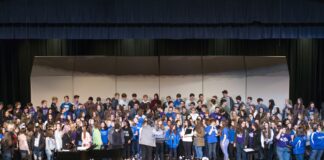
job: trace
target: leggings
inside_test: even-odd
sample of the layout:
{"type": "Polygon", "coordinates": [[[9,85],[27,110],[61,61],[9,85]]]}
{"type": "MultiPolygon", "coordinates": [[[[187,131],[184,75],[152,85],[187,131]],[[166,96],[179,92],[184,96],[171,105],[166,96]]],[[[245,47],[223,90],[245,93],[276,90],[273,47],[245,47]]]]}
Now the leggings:
{"type": "Polygon", "coordinates": [[[228,149],[229,141],[227,138],[224,143],[222,140],[220,143],[221,149],[224,155],[224,160],[229,160],[228,149]]]}

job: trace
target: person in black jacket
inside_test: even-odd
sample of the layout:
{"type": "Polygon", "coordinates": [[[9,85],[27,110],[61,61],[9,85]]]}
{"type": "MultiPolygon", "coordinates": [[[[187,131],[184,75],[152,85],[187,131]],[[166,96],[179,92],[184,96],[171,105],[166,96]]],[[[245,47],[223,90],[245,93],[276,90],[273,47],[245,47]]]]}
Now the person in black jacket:
{"type": "Polygon", "coordinates": [[[32,144],[32,148],[34,160],[41,160],[43,156],[43,152],[45,148],[45,139],[42,131],[40,127],[36,124],[36,128],[31,140],[32,144]]]}
{"type": "Polygon", "coordinates": [[[124,159],[130,159],[131,153],[131,141],[133,137],[132,128],[131,130],[130,123],[128,121],[124,121],[123,124],[124,141],[124,159]]]}
{"type": "Polygon", "coordinates": [[[259,127],[257,123],[252,123],[250,132],[249,133],[249,139],[248,148],[253,148],[257,153],[254,154],[254,159],[258,159],[262,158],[261,151],[261,130],[260,132],[259,127]]]}

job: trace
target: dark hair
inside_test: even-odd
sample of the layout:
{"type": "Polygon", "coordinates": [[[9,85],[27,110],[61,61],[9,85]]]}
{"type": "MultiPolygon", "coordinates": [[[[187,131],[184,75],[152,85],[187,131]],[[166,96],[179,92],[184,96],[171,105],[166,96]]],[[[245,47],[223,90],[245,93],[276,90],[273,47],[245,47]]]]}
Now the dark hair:
{"type": "Polygon", "coordinates": [[[93,101],[93,97],[90,96],[88,99],[88,100],[93,101]]]}
{"type": "Polygon", "coordinates": [[[74,95],[74,99],[79,98],[81,96],[77,95],[74,95]]]}
{"type": "Polygon", "coordinates": [[[97,101],[101,101],[101,97],[97,97],[96,100],[97,101]]]}
{"type": "Polygon", "coordinates": [[[223,98],[222,98],[220,102],[220,105],[224,105],[222,104],[228,101],[227,100],[223,98]]]}
{"type": "Polygon", "coordinates": [[[203,95],[201,92],[198,97],[204,96],[203,95]]]}
{"type": "Polygon", "coordinates": [[[194,97],[196,95],[194,93],[190,93],[189,97],[194,97]]]}
{"type": "Polygon", "coordinates": [[[132,97],[137,97],[137,95],[138,94],[134,93],[133,92],[132,97]]]}
{"type": "Polygon", "coordinates": [[[179,93],[177,93],[176,96],[177,98],[181,98],[181,94],[179,93]]]}
{"type": "Polygon", "coordinates": [[[242,99],[241,96],[236,96],[236,100],[241,100],[242,99]]]}
{"type": "Polygon", "coordinates": [[[127,96],[127,94],[126,93],[122,93],[121,97],[124,98],[128,97],[127,96]]]}
{"type": "Polygon", "coordinates": [[[249,97],[246,98],[252,100],[253,99],[250,95],[249,97]]]}
{"type": "Polygon", "coordinates": [[[227,90],[223,90],[222,93],[223,94],[228,94],[228,91],[227,90]]]}
{"type": "Polygon", "coordinates": [[[264,100],[261,98],[257,98],[257,102],[260,102],[264,100]]]}

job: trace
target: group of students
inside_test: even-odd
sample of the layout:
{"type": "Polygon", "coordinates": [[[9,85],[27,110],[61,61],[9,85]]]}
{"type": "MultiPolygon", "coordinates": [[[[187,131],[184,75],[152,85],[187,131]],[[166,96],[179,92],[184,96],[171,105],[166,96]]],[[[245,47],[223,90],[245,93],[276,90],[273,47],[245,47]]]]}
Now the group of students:
{"type": "Polygon", "coordinates": [[[94,102],[93,97],[89,97],[87,102],[80,104],[78,95],[74,96],[71,103],[69,96],[65,96],[63,102],[59,105],[57,97],[53,97],[50,106],[45,99],[36,108],[31,102],[22,107],[20,101],[12,105],[6,105],[0,102],[0,122],[2,129],[0,133],[2,159],[6,160],[13,159],[30,159],[38,160],[43,159],[54,160],[54,153],[64,150],[87,149],[91,147],[95,150],[103,150],[111,146],[118,146],[123,148],[122,153],[124,159],[162,160],[167,159],[200,159],[207,158],[212,160],[221,159],[226,160],[230,159],[245,160],[250,159],[281,160],[302,159],[319,160],[324,159],[324,109],[319,110],[312,101],[308,107],[304,106],[302,99],[298,98],[294,106],[289,99],[280,107],[275,105],[274,99],[270,99],[268,105],[265,105],[262,98],[258,98],[255,104],[252,97],[247,97],[245,103],[239,95],[234,99],[228,95],[228,90],[223,90],[221,99],[214,95],[207,101],[202,93],[196,98],[192,92],[185,101],[178,93],[174,99],[167,95],[165,102],[160,99],[156,93],[150,101],[148,95],[144,95],[140,101],[134,92],[130,100],[125,93],[116,93],[113,98],[108,98],[103,102],[99,96],[94,102]]]}

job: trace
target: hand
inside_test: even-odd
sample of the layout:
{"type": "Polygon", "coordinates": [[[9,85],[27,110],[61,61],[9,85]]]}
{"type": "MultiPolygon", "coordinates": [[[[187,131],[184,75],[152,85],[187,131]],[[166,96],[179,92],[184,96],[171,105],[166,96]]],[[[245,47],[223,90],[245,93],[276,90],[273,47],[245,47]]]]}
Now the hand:
{"type": "Polygon", "coordinates": [[[246,148],[247,148],[247,146],[243,147],[246,148]]]}
{"type": "Polygon", "coordinates": [[[233,146],[236,147],[236,143],[234,143],[233,146]]]}
{"type": "Polygon", "coordinates": [[[131,142],[131,140],[128,140],[128,144],[132,143],[131,142]]]}

